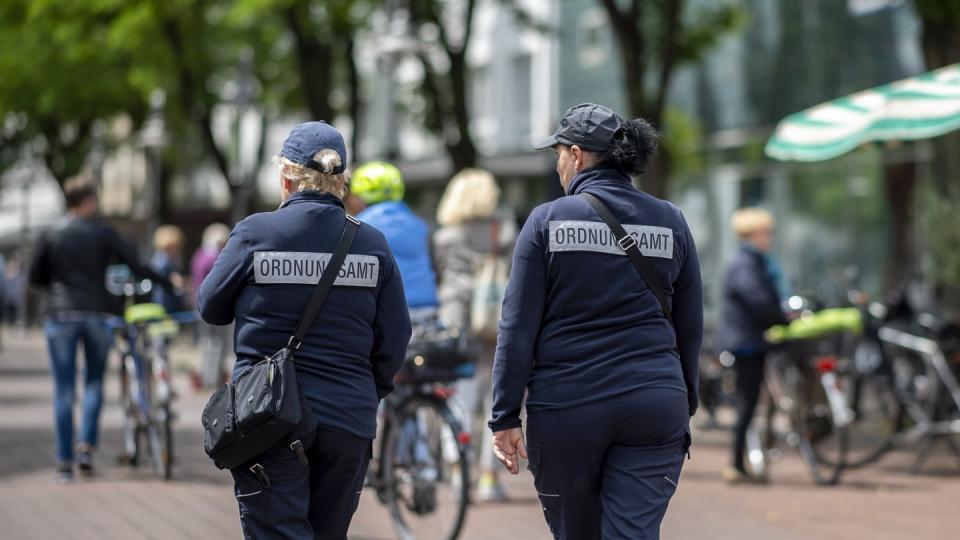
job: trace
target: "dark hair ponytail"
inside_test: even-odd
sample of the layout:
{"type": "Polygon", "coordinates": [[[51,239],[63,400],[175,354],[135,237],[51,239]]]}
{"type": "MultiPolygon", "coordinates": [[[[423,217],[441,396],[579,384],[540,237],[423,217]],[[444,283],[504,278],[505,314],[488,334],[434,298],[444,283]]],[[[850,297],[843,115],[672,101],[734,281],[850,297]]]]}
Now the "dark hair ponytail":
{"type": "Polygon", "coordinates": [[[617,168],[633,176],[637,176],[644,172],[648,163],[657,150],[659,135],[653,126],[643,119],[634,119],[623,123],[615,133],[608,148],[601,158],[601,162],[617,168]]]}

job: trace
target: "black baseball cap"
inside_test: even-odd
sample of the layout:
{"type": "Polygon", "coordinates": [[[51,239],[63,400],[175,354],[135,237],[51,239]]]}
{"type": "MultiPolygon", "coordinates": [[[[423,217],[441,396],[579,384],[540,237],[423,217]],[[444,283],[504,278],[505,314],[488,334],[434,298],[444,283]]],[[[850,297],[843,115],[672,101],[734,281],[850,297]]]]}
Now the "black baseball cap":
{"type": "Polygon", "coordinates": [[[558,144],[563,144],[569,146],[577,145],[585,150],[599,152],[607,150],[615,133],[625,121],[610,108],[592,103],[585,103],[570,108],[564,114],[557,129],[554,134],[534,144],[534,149],[541,150],[553,147],[558,144]]]}

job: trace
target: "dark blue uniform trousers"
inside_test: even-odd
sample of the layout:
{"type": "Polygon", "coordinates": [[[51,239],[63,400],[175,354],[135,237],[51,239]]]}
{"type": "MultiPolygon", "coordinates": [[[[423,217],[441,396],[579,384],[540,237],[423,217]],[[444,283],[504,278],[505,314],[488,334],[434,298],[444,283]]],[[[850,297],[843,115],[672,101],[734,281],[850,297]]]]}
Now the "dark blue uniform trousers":
{"type": "Polygon", "coordinates": [[[620,539],[638,540],[659,538],[660,525],[670,500],[678,486],[681,469],[690,444],[687,396],[682,390],[659,388],[636,390],[616,397],[582,406],[558,410],[534,411],[528,413],[527,445],[529,464],[548,525],[555,538],[563,540],[620,539]]]}
{"type": "Polygon", "coordinates": [[[345,540],[353,514],[356,510],[370,456],[370,440],[353,435],[319,428],[316,440],[307,453],[310,465],[303,466],[289,447],[278,445],[254,461],[260,464],[269,482],[249,471],[251,463],[231,470],[235,483],[235,494],[239,505],[242,529],[246,539],[306,539],[345,540]]]}

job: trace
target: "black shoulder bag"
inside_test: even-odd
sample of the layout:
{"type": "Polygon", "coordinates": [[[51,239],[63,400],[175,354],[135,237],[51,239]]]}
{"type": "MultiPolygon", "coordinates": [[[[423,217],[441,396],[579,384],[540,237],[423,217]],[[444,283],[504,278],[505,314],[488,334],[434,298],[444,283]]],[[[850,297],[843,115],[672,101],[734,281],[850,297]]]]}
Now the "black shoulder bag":
{"type": "Polygon", "coordinates": [[[673,324],[671,310],[664,290],[648,260],[642,254],[635,239],[625,231],[623,227],[606,205],[595,196],[589,193],[579,193],[580,197],[589,203],[611,230],[616,238],[618,244],[624,251],[639,274],[657,299],[666,318],[673,324]]]}
{"type": "MultiPolygon", "coordinates": [[[[246,370],[233,381],[226,384],[213,394],[203,409],[204,450],[219,468],[233,469],[247,463],[282,441],[295,453],[302,464],[307,464],[305,449],[312,445],[317,423],[298,388],[294,360],[294,356],[325,302],[358,230],[359,222],[347,214],[346,222],[337,247],[320,278],[297,324],[295,331],[285,347],[246,370]]],[[[254,464],[249,470],[262,481],[269,482],[260,464],[254,464]]]]}

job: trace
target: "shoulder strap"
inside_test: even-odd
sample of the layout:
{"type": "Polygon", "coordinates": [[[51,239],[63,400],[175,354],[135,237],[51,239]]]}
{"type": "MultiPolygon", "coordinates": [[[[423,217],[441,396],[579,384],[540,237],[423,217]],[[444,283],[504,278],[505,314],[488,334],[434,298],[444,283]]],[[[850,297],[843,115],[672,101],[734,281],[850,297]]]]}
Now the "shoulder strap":
{"type": "Polygon", "coordinates": [[[656,297],[666,318],[672,323],[672,316],[670,307],[665,293],[650,262],[643,256],[634,238],[628,234],[620,223],[605,204],[592,194],[584,192],[579,194],[597,213],[608,226],[616,237],[618,245],[623,249],[636,270],[656,297]]]}
{"type": "Polygon", "coordinates": [[[359,227],[359,221],[346,213],[346,221],[338,244],[318,282],[305,308],[299,319],[294,334],[287,343],[287,348],[293,350],[299,350],[306,335],[323,306],[348,253],[359,227]]]}

